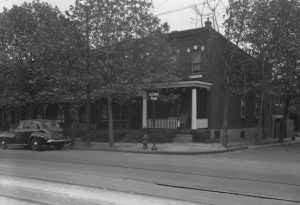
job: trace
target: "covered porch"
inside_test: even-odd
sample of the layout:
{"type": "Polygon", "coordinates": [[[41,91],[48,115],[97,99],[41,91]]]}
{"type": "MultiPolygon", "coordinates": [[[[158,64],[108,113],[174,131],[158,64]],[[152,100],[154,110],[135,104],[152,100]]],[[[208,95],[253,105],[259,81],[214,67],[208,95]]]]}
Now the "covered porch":
{"type": "Polygon", "coordinates": [[[209,128],[210,87],[213,85],[207,82],[197,81],[180,81],[182,82],[170,83],[164,83],[156,84],[144,90],[143,95],[143,105],[142,124],[143,128],[158,129],[179,129],[190,130],[205,129],[209,128]],[[154,93],[159,94],[158,99],[154,100],[150,96],[154,93]],[[172,99],[165,100],[163,96],[172,96],[172,99]]]}

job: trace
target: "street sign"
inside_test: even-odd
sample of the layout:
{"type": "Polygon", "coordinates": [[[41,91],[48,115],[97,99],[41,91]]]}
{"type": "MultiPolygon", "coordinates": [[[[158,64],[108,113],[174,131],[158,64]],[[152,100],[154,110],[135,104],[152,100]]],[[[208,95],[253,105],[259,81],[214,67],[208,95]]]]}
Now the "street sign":
{"type": "Polygon", "coordinates": [[[156,101],[157,101],[157,97],[150,97],[151,100],[156,101]]]}
{"type": "Polygon", "coordinates": [[[158,92],[155,92],[147,94],[150,96],[148,97],[158,97],[159,95],[159,93],[158,92]]]}

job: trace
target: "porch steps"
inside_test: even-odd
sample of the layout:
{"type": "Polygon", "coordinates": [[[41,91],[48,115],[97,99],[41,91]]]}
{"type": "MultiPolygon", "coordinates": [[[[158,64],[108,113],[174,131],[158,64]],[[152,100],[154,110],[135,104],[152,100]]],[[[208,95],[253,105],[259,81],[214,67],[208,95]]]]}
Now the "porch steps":
{"type": "Polygon", "coordinates": [[[193,141],[193,136],[191,132],[189,131],[181,131],[176,133],[174,139],[173,137],[173,142],[176,143],[192,143],[193,141]]]}
{"type": "Polygon", "coordinates": [[[201,129],[197,130],[194,134],[194,140],[192,141],[196,142],[207,143],[212,143],[219,140],[220,139],[211,139],[211,137],[210,130],[206,129],[201,129]]]}

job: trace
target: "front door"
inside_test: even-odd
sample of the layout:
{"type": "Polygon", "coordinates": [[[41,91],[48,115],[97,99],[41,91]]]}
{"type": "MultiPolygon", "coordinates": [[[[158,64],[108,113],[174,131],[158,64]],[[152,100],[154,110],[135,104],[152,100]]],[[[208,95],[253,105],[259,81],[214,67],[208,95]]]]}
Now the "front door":
{"type": "Polygon", "coordinates": [[[29,144],[30,140],[30,137],[33,132],[37,131],[38,128],[36,123],[31,121],[24,121],[20,123],[15,131],[16,143],[19,144],[29,144]]]}

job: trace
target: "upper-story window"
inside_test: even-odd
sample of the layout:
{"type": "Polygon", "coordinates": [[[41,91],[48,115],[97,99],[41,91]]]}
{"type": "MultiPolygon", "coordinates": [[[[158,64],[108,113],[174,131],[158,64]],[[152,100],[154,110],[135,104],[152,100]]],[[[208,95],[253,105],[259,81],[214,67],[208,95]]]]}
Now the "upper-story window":
{"type": "Polygon", "coordinates": [[[192,74],[200,74],[201,72],[201,52],[197,50],[198,51],[195,51],[191,52],[191,70],[192,74]]]}

